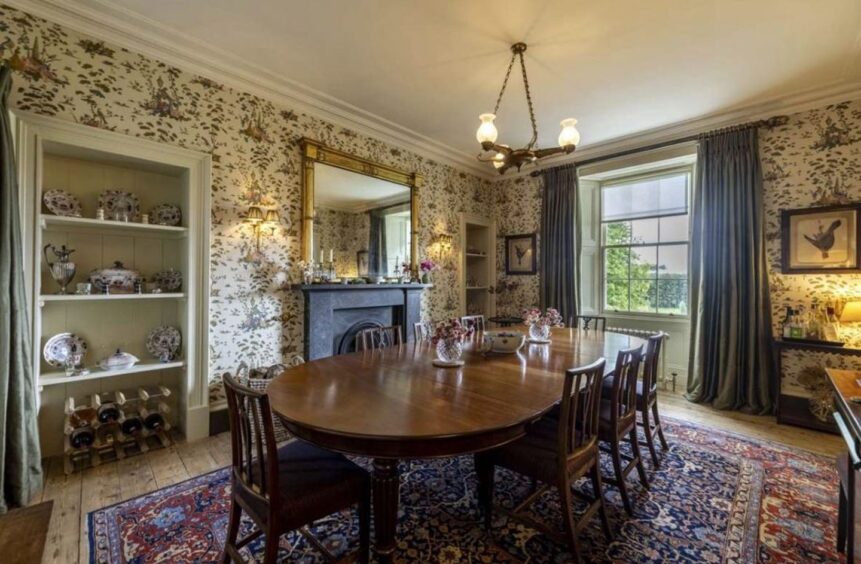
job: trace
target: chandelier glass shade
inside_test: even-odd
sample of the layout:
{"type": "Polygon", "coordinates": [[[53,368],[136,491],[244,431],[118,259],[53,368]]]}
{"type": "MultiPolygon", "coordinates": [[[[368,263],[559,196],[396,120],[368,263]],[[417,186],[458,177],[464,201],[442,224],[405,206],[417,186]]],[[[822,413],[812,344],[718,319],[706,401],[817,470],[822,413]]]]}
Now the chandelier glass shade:
{"type": "Polygon", "coordinates": [[[484,113],[479,116],[480,122],[476,137],[483,151],[476,157],[483,162],[491,162],[501,175],[511,168],[515,168],[519,171],[523,165],[533,163],[542,158],[562,154],[569,154],[575,150],[580,141],[580,134],[576,127],[577,120],[572,118],[562,120],[557,147],[542,149],[536,148],[537,136],[537,129],[523,54],[528,46],[524,43],[517,43],[511,46],[512,56],[493,113],[484,113]],[[514,64],[519,59],[532,129],[531,141],[524,148],[512,149],[509,145],[497,144],[498,132],[494,122],[514,64]]]}

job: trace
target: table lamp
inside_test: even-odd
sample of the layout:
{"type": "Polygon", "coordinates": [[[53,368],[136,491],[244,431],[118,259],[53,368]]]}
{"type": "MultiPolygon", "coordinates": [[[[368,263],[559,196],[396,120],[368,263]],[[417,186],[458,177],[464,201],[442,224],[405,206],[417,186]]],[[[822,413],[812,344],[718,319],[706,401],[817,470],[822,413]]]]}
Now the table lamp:
{"type": "Polygon", "coordinates": [[[839,319],[840,324],[853,323],[861,322],[861,301],[850,301],[845,304],[839,319]]]}

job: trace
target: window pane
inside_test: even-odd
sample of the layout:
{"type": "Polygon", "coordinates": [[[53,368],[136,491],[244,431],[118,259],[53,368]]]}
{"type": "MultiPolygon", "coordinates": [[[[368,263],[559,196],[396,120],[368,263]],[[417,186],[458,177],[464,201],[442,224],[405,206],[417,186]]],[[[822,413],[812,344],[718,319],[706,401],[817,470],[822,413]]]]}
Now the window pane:
{"type": "Polygon", "coordinates": [[[656,275],[657,253],[658,255],[657,247],[651,246],[647,247],[633,247],[630,251],[631,255],[630,266],[630,279],[654,279],[656,275]]]}
{"type": "Polygon", "coordinates": [[[630,293],[631,311],[646,312],[650,312],[654,313],[656,310],[656,284],[655,280],[632,280],[630,284],[630,293]]]}
{"type": "Polygon", "coordinates": [[[688,177],[687,173],[681,173],[670,176],[648,178],[623,184],[604,186],[601,191],[602,203],[602,221],[613,221],[671,214],[686,213],[688,208],[687,203],[687,185],[688,177]]]}
{"type": "Polygon", "coordinates": [[[658,256],[658,262],[659,266],[658,277],[662,279],[688,279],[688,245],[683,245],[668,245],[659,247],[658,256]]]}
{"type": "Polygon", "coordinates": [[[628,302],[628,280],[606,280],[605,309],[626,311],[629,309],[628,302]]]}
{"type": "Polygon", "coordinates": [[[651,219],[636,220],[631,222],[631,242],[637,244],[650,243],[654,243],[658,242],[658,224],[659,220],[656,217],[651,219]]]}
{"type": "Polygon", "coordinates": [[[665,217],[660,218],[660,242],[668,242],[689,241],[689,214],[681,215],[665,217]]]}
{"type": "Polygon", "coordinates": [[[619,222],[604,225],[605,239],[605,244],[611,245],[622,244],[626,244],[630,243],[631,235],[631,229],[630,222],[619,222]]]}
{"type": "Polygon", "coordinates": [[[658,312],[666,314],[687,315],[688,313],[687,309],[688,291],[687,280],[658,280],[658,312]]]}
{"type": "Polygon", "coordinates": [[[607,279],[627,279],[629,276],[629,271],[628,269],[630,252],[628,248],[607,248],[605,251],[604,276],[607,279]]]}

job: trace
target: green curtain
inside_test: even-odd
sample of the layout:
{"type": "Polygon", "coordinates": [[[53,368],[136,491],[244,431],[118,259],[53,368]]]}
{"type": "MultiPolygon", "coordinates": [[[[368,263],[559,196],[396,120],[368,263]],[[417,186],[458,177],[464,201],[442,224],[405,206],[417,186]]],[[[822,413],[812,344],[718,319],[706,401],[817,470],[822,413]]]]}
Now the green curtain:
{"type": "Polygon", "coordinates": [[[7,100],[11,85],[11,70],[5,64],[0,70],[0,163],[2,170],[0,189],[0,415],[0,513],[5,513],[9,508],[28,504],[33,494],[42,487],[41,459],[37,427],[36,389],[33,375],[29,325],[25,289],[17,179],[7,100]]]}
{"type": "Polygon", "coordinates": [[[696,180],[692,207],[691,264],[691,350],[687,399],[697,402],[710,403],[716,408],[738,410],[759,414],[771,413],[773,409],[772,360],[770,347],[771,313],[766,265],[762,192],[762,177],[758,151],[757,129],[749,128],[718,132],[703,137],[699,142],[696,180]]]}
{"type": "Polygon", "coordinates": [[[568,325],[576,324],[579,306],[579,294],[578,289],[580,253],[581,249],[580,230],[581,221],[577,190],[577,170],[575,165],[568,165],[543,171],[544,193],[542,203],[540,240],[540,291],[541,307],[555,307],[568,325]]]}

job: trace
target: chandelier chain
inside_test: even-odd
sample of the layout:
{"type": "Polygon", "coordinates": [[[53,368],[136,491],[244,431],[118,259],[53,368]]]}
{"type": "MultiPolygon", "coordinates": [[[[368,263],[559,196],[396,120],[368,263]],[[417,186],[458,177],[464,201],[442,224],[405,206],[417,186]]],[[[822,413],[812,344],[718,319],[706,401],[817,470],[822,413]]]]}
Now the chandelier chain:
{"type": "Polygon", "coordinates": [[[531,96],[527,75],[525,64],[522,51],[518,53],[520,60],[524,85],[528,106],[533,135],[528,147],[532,148],[535,144],[537,140],[537,128],[531,96]]]}
{"type": "Polygon", "coordinates": [[[517,54],[513,54],[509,64],[507,70],[502,86],[495,105],[493,114],[497,115],[502,98],[507,86],[509,79],[517,54]]]}

